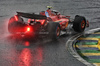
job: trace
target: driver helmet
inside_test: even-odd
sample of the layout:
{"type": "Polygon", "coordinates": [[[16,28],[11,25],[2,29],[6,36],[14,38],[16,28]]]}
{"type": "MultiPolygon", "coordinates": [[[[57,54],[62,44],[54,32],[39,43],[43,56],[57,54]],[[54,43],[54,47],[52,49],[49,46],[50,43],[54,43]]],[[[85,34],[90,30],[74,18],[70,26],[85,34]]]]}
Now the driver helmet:
{"type": "Polygon", "coordinates": [[[51,9],[53,7],[51,6],[47,6],[48,9],[51,9]]]}

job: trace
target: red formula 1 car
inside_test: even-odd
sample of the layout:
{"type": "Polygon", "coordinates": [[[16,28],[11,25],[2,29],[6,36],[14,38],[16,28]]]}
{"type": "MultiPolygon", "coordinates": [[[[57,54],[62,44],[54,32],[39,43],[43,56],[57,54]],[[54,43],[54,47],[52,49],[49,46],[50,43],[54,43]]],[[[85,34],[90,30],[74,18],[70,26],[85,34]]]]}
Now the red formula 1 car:
{"type": "Polygon", "coordinates": [[[45,35],[45,34],[49,37],[53,39],[56,39],[60,36],[61,32],[62,31],[63,31],[67,32],[68,26],[71,25],[70,27],[73,29],[74,29],[74,31],[78,32],[82,32],[86,29],[85,28],[89,26],[89,22],[85,19],[85,17],[77,15],[76,14],[75,19],[71,20],[70,21],[70,16],[66,16],[60,15],[60,13],[56,11],[52,11],[52,15],[49,15],[51,16],[47,18],[45,15],[45,11],[42,11],[38,14],[32,13],[28,13],[18,12],[16,13],[18,14],[10,18],[8,25],[8,31],[13,34],[18,33],[25,35],[31,36],[35,35],[36,36],[41,34],[45,35]],[[25,18],[26,20],[26,21],[24,20],[25,18]]]}

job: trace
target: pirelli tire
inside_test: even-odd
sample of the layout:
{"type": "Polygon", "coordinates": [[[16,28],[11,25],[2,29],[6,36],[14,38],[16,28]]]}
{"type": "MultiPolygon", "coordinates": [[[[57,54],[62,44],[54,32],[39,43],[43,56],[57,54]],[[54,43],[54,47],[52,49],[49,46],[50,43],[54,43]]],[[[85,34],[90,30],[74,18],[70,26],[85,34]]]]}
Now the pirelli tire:
{"type": "Polygon", "coordinates": [[[15,34],[17,31],[18,29],[19,31],[20,26],[24,25],[23,24],[22,21],[23,23],[23,19],[21,17],[20,20],[16,21],[15,17],[14,16],[10,18],[8,24],[8,30],[11,34],[15,34]]]}
{"type": "Polygon", "coordinates": [[[49,22],[48,25],[48,33],[49,31],[48,37],[49,37],[53,40],[57,40],[59,38],[61,30],[60,28],[60,24],[58,23],[53,22],[49,22]]]}
{"type": "Polygon", "coordinates": [[[74,20],[73,23],[73,27],[74,31],[79,32],[83,32],[85,29],[86,25],[86,21],[85,17],[76,15],[74,20]]]}

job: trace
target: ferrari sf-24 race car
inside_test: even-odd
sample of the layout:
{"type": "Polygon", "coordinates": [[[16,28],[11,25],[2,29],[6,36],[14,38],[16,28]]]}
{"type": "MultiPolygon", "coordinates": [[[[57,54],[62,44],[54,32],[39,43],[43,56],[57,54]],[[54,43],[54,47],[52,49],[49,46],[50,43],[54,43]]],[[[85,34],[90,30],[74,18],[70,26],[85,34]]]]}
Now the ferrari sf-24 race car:
{"type": "Polygon", "coordinates": [[[60,14],[60,13],[56,11],[52,11],[52,15],[48,15],[51,17],[46,17],[45,12],[46,11],[42,11],[38,14],[34,13],[27,13],[21,12],[17,12],[17,15],[14,15],[14,16],[10,18],[8,25],[8,30],[11,34],[15,34],[18,33],[22,34],[26,36],[31,36],[35,35],[36,36],[41,34],[45,35],[44,34],[52,39],[58,39],[61,34],[61,31],[67,32],[69,24],[70,25],[72,26],[70,26],[74,31],[79,32],[83,32],[87,26],[88,27],[89,27],[89,23],[87,19],[86,21],[86,18],[83,16],[76,15],[74,19],[71,19],[70,16],[64,16],[60,14]],[[25,22],[24,19],[27,19],[25,22]]]}

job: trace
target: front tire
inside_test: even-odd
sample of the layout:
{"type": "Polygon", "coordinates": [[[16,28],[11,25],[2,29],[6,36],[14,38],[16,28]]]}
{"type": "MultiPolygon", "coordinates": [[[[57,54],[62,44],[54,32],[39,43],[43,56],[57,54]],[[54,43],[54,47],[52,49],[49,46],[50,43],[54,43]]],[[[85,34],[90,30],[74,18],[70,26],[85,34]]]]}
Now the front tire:
{"type": "Polygon", "coordinates": [[[85,29],[86,25],[86,21],[85,17],[81,16],[75,16],[75,18],[73,22],[73,29],[77,32],[83,32],[85,29]]]}

